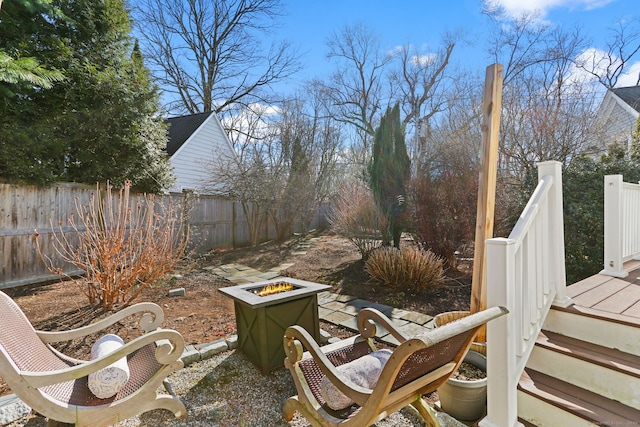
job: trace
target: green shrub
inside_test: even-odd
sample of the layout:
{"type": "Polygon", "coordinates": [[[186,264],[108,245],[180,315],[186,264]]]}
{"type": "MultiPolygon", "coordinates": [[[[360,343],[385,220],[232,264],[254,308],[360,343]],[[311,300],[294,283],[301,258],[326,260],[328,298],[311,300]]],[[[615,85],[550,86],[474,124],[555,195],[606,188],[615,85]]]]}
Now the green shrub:
{"type": "Polygon", "coordinates": [[[400,249],[389,247],[382,247],[372,252],[365,264],[365,271],[376,281],[395,288],[404,289],[424,290],[441,282],[444,277],[443,260],[432,252],[415,247],[404,246],[400,249]]]}

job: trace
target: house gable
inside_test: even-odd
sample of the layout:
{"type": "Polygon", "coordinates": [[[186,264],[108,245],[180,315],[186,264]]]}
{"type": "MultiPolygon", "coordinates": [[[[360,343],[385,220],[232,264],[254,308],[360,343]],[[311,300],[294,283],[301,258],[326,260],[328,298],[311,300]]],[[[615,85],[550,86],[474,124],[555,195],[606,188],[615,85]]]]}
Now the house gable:
{"type": "Polygon", "coordinates": [[[214,160],[227,157],[231,158],[235,157],[235,153],[228,137],[215,113],[209,112],[171,118],[166,120],[169,126],[168,134],[169,138],[167,149],[176,179],[171,191],[178,192],[188,189],[200,190],[206,182],[211,179],[209,171],[214,160]]]}
{"type": "Polygon", "coordinates": [[[616,142],[630,145],[633,131],[640,116],[640,86],[617,88],[607,91],[598,111],[598,124],[603,130],[604,139],[601,143],[603,151],[612,143],[616,142]]]}
{"type": "Polygon", "coordinates": [[[615,88],[611,91],[625,103],[637,113],[640,114],[640,86],[633,86],[631,87],[615,88]]]}

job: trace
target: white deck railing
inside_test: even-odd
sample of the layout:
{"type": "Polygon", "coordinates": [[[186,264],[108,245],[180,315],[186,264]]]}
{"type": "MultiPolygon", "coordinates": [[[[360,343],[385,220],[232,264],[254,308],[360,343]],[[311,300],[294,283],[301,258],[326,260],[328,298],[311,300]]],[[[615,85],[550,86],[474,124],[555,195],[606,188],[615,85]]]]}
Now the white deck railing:
{"type": "Polygon", "coordinates": [[[640,257],[640,185],[623,182],[623,175],[607,175],[604,179],[604,268],[600,273],[616,277],[626,277],[628,273],[624,269],[624,262],[640,257]]]}
{"type": "Polygon", "coordinates": [[[538,165],[539,183],[509,237],[488,239],[486,243],[487,306],[499,305],[507,307],[511,313],[489,323],[487,330],[488,414],[480,423],[481,427],[510,427],[520,425],[517,419],[517,385],[547,314],[552,304],[566,306],[570,304],[570,299],[566,297],[566,282],[565,278],[561,162],[545,162],[538,165]]]}

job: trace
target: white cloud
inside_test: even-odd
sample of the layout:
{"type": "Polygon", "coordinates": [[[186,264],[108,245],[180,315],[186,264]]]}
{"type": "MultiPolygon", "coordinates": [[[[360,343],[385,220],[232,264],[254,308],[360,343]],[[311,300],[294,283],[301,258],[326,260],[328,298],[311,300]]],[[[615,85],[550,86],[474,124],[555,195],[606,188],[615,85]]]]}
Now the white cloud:
{"type": "MultiPolygon", "coordinates": [[[[566,80],[577,83],[596,80],[594,76],[585,70],[585,69],[599,75],[605,75],[607,67],[611,69],[615,68],[621,64],[621,59],[614,56],[610,58],[608,53],[602,50],[594,48],[589,48],[581,53],[575,60],[579,67],[573,66],[566,80]],[[609,64],[612,59],[613,63],[609,64]]],[[[618,79],[616,83],[616,87],[621,87],[634,86],[637,84],[640,71],[640,61],[630,64],[626,64],[626,70],[618,79]]]]}
{"type": "Polygon", "coordinates": [[[484,0],[485,4],[490,8],[501,7],[507,15],[512,18],[519,18],[523,13],[530,12],[538,12],[540,15],[540,19],[544,18],[551,9],[558,8],[581,8],[586,10],[590,10],[602,7],[614,0],[484,0]]]}
{"type": "Polygon", "coordinates": [[[640,75],[640,61],[631,65],[627,70],[627,72],[620,76],[617,82],[616,87],[622,87],[635,86],[638,84],[638,80],[640,75]]]}
{"type": "Polygon", "coordinates": [[[435,63],[437,56],[435,53],[428,53],[430,54],[416,55],[412,56],[411,61],[414,65],[420,66],[423,67],[427,67],[435,63]]]}

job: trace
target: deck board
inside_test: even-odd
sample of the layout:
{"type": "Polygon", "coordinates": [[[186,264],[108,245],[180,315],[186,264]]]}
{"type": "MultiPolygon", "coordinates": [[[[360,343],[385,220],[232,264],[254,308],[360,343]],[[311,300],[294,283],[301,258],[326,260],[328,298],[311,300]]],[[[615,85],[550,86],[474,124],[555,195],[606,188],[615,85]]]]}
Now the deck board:
{"type": "Polygon", "coordinates": [[[612,279],[610,278],[612,277],[599,274],[596,274],[573,284],[567,288],[567,295],[572,298],[574,298],[599,286],[608,281],[612,279]]]}
{"type": "Polygon", "coordinates": [[[617,292],[599,303],[592,307],[596,309],[618,313],[622,313],[636,303],[640,298],[640,286],[632,284],[629,284],[617,292]]]}
{"type": "Polygon", "coordinates": [[[576,304],[586,307],[592,307],[598,304],[619,292],[624,288],[628,286],[628,282],[615,278],[611,279],[593,288],[588,291],[574,297],[572,298],[576,304]]]}
{"type": "Polygon", "coordinates": [[[633,317],[640,318],[640,301],[637,301],[626,310],[620,313],[624,315],[633,317]]]}
{"type": "Polygon", "coordinates": [[[640,261],[630,261],[624,265],[629,276],[622,278],[618,278],[597,274],[567,287],[567,294],[574,302],[576,306],[595,310],[617,316],[621,318],[633,318],[632,322],[637,322],[640,317],[640,261]]]}

